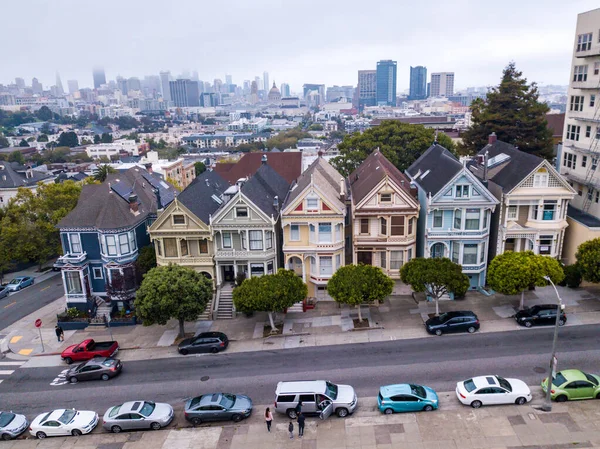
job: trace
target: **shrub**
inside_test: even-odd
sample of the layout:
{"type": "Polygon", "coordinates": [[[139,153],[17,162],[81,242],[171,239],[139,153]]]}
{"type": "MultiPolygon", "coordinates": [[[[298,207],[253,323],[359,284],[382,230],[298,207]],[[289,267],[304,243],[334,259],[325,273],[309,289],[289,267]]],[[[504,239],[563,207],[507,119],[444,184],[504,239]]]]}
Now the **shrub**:
{"type": "Polygon", "coordinates": [[[573,264],[564,267],[565,279],[558,285],[565,286],[572,288],[578,288],[582,281],[582,274],[581,269],[578,264],[573,264]]]}
{"type": "Polygon", "coordinates": [[[67,309],[67,314],[66,314],[68,318],[82,318],[86,316],[86,313],[74,307],[67,309]]]}

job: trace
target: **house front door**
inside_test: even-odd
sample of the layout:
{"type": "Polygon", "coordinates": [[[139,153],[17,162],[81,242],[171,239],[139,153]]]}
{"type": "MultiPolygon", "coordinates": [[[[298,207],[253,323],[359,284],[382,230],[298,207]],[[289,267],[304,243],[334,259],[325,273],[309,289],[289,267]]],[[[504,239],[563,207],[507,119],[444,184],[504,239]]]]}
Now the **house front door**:
{"type": "Polygon", "coordinates": [[[234,266],[232,265],[226,265],[224,266],[223,267],[223,275],[224,281],[231,282],[235,280],[234,270],[234,266]]]}

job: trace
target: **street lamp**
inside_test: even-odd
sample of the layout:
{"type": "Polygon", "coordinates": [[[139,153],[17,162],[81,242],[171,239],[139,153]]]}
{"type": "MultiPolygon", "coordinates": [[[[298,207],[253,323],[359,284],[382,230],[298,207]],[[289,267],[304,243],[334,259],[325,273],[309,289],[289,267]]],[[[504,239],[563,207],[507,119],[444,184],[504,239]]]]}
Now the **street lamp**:
{"type": "Polygon", "coordinates": [[[552,353],[549,366],[546,396],[545,401],[541,408],[541,410],[549,412],[552,410],[551,393],[553,374],[554,363],[556,351],[556,346],[558,333],[559,323],[563,307],[562,301],[560,297],[559,293],[555,285],[552,281],[549,276],[544,276],[544,279],[548,281],[553,287],[556,293],[559,302],[559,306],[556,317],[552,347],[552,353]]]}

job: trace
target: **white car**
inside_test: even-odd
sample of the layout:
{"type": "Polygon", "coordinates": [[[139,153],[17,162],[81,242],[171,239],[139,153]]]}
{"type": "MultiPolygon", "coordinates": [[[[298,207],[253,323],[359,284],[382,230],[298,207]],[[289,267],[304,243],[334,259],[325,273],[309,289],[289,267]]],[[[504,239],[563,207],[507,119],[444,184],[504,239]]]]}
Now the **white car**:
{"type": "Polygon", "coordinates": [[[484,405],[511,404],[523,405],[527,402],[531,401],[532,397],[530,389],[523,381],[516,379],[505,379],[499,376],[493,375],[488,376],[480,376],[457,383],[456,392],[457,397],[462,404],[478,408],[484,405]]]}
{"type": "Polygon", "coordinates": [[[58,409],[56,410],[38,415],[31,423],[29,430],[31,435],[41,439],[51,436],[63,436],[70,435],[77,436],[90,433],[95,428],[99,421],[98,413],[91,411],[78,411],[74,409],[58,409]]]}
{"type": "Polygon", "coordinates": [[[10,440],[18,436],[25,431],[28,425],[28,421],[24,415],[15,414],[11,412],[0,411],[0,438],[4,441],[10,440]]]}

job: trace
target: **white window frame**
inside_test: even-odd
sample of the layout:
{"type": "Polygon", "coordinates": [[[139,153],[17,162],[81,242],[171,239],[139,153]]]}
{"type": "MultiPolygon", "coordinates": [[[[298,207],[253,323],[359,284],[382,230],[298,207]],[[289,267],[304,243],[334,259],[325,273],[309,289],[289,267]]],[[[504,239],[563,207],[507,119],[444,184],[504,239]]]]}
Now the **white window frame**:
{"type": "Polygon", "coordinates": [[[330,256],[319,256],[319,272],[321,276],[326,276],[333,275],[333,258],[330,256]],[[322,262],[326,262],[325,264],[322,262]]]}
{"type": "Polygon", "coordinates": [[[222,233],[221,231],[222,248],[227,249],[233,248],[232,247],[232,233],[228,231],[223,231],[222,233]],[[226,236],[227,234],[227,239],[229,243],[227,246],[225,242],[226,240],[226,236]]]}
{"type": "Polygon", "coordinates": [[[186,225],[186,218],[184,214],[173,214],[172,217],[172,225],[175,226],[181,226],[186,225]],[[183,219],[183,223],[176,223],[175,219],[176,217],[180,217],[183,219]]]}
{"type": "Polygon", "coordinates": [[[573,82],[583,82],[587,81],[587,76],[588,66],[586,65],[580,65],[578,66],[574,66],[573,78],[573,82]]]}
{"type": "Polygon", "coordinates": [[[319,209],[319,198],[317,197],[307,197],[306,200],[306,208],[307,212],[317,212],[319,209]],[[316,205],[311,206],[311,202],[316,202],[316,205]]]}
{"type": "Polygon", "coordinates": [[[568,140],[579,141],[579,139],[581,128],[579,125],[575,125],[569,124],[567,126],[567,130],[566,139],[568,140]]]}
{"type": "Polygon", "coordinates": [[[463,244],[462,259],[462,265],[476,265],[477,263],[478,257],[479,245],[477,244],[463,244]],[[474,256],[474,262],[472,263],[467,263],[465,260],[465,256],[474,256]],[[475,249],[475,253],[473,254],[468,254],[466,250],[468,249],[475,249]]]}
{"type": "Polygon", "coordinates": [[[470,189],[468,184],[464,185],[460,184],[462,185],[456,185],[455,188],[455,198],[470,198],[470,189]]]}
{"type": "Polygon", "coordinates": [[[76,233],[69,233],[68,236],[69,239],[70,253],[75,254],[80,254],[84,251],[82,251],[81,239],[80,234],[76,233]],[[80,249],[75,249],[75,247],[77,247],[80,249]],[[76,241],[73,241],[75,237],[76,241]]]}
{"type": "Polygon", "coordinates": [[[238,218],[249,218],[249,214],[248,207],[242,206],[236,206],[235,209],[235,217],[238,218]],[[245,215],[241,215],[237,212],[245,211],[245,215]]]}
{"type": "Polygon", "coordinates": [[[342,224],[339,224],[339,223],[335,225],[335,242],[341,242],[343,239],[342,234],[342,224]]]}
{"type": "Polygon", "coordinates": [[[380,203],[388,204],[393,202],[393,198],[392,193],[380,193],[380,203]],[[389,200],[384,200],[384,196],[389,197],[389,200]]]}
{"type": "Polygon", "coordinates": [[[118,254],[118,247],[115,235],[107,235],[103,237],[106,239],[106,254],[110,256],[117,256],[118,254]],[[111,246],[113,247],[114,247],[114,252],[111,253],[111,246]],[[111,239],[112,241],[112,246],[110,242],[110,241],[111,239]]]}
{"type": "Polygon", "coordinates": [[[454,210],[453,219],[453,229],[462,229],[463,222],[462,217],[462,209],[456,209],[454,210]],[[457,224],[457,219],[458,221],[458,226],[456,226],[457,224]]]}
{"type": "Polygon", "coordinates": [[[578,35],[578,36],[576,48],[576,52],[578,52],[587,51],[591,49],[591,46],[593,37],[593,33],[585,33],[578,35]]]}
{"type": "Polygon", "coordinates": [[[250,251],[254,251],[263,250],[263,238],[262,231],[258,230],[251,230],[248,232],[249,248],[250,251]]]}
{"type": "Polygon", "coordinates": [[[517,220],[518,218],[518,206],[516,205],[510,205],[508,206],[508,210],[507,219],[510,220],[517,220]]]}
{"type": "Polygon", "coordinates": [[[341,256],[340,254],[336,254],[335,265],[336,263],[335,268],[336,270],[340,268],[341,266],[341,256]]]}
{"type": "Polygon", "coordinates": [[[93,278],[96,279],[102,279],[104,278],[103,274],[103,270],[102,267],[93,267],[92,270],[93,278]]]}
{"type": "Polygon", "coordinates": [[[391,252],[390,250],[389,270],[397,270],[401,268],[403,264],[403,257],[404,255],[402,250],[392,250],[391,252]]]}
{"type": "Polygon", "coordinates": [[[290,241],[299,241],[301,240],[300,235],[300,225],[298,224],[291,224],[290,227],[290,241]]]}
{"type": "Polygon", "coordinates": [[[273,233],[270,231],[265,231],[265,243],[266,249],[272,249],[273,247],[273,233]]]}
{"type": "Polygon", "coordinates": [[[318,243],[333,243],[333,234],[334,230],[331,222],[319,222],[318,225],[318,243]],[[321,229],[322,225],[324,227],[329,227],[329,232],[323,232],[321,229]],[[328,240],[323,239],[322,236],[329,236],[328,240]]]}
{"type": "Polygon", "coordinates": [[[548,181],[549,177],[548,173],[535,173],[534,176],[533,187],[547,187],[548,185],[548,181]]]}
{"type": "Polygon", "coordinates": [[[432,228],[437,228],[435,229],[443,228],[444,220],[443,221],[444,215],[443,210],[441,210],[437,209],[439,210],[434,210],[432,214],[432,228]],[[440,214],[439,215],[441,219],[441,222],[439,226],[436,226],[436,214],[440,214]]]}
{"type": "Polygon", "coordinates": [[[127,233],[123,233],[125,234],[118,234],[119,253],[122,255],[126,254],[130,254],[131,251],[129,237],[127,233]],[[125,247],[125,251],[123,250],[125,247]]]}

